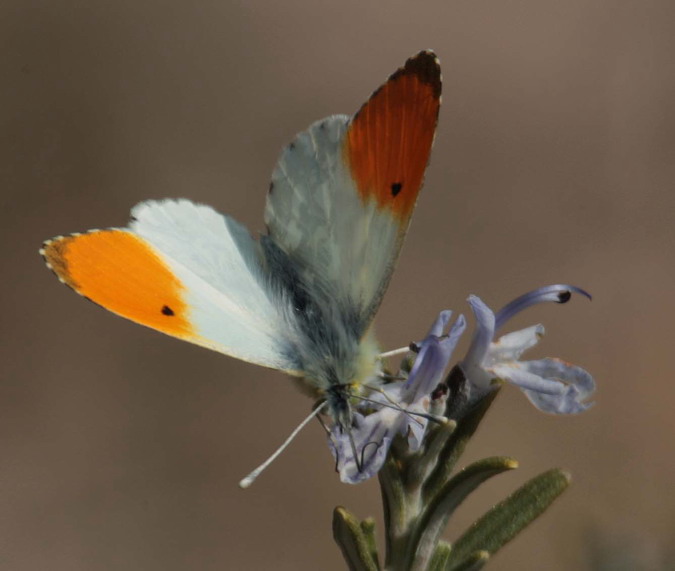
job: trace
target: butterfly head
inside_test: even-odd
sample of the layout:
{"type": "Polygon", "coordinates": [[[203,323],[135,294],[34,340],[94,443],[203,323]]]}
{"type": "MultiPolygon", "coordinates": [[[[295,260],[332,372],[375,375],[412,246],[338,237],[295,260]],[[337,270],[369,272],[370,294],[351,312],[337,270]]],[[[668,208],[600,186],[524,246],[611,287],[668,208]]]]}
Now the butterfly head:
{"type": "Polygon", "coordinates": [[[325,324],[323,330],[332,332],[327,339],[323,336],[302,345],[304,349],[311,348],[311,352],[305,353],[299,352],[307,365],[304,369],[304,377],[299,379],[298,386],[304,393],[316,400],[316,406],[322,408],[322,414],[328,417],[330,424],[344,430],[349,430],[354,421],[354,410],[360,410],[367,401],[371,388],[379,386],[381,382],[382,366],[379,356],[380,352],[371,329],[360,339],[343,330],[338,319],[325,324]]]}
{"type": "Polygon", "coordinates": [[[361,392],[360,387],[353,384],[338,384],[330,387],[325,395],[326,409],[329,415],[337,425],[344,429],[349,430],[353,422],[353,401],[356,395],[361,392]]]}

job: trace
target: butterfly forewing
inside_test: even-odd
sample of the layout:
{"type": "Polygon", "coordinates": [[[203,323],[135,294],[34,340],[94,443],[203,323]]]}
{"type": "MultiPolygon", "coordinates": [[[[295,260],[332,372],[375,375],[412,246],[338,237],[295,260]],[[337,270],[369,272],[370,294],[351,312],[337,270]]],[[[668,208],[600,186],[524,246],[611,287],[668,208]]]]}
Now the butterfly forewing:
{"type": "Polygon", "coordinates": [[[339,115],[316,123],[284,149],[273,175],[265,215],[270,236],[294,261],[304,284],[321,303],[333,303],[345,314],[343,319],[355,321],[357,331],[364,332],[374,316],[390,278],[420,190],[434,137],[440,101],[441,85],[439,64],[433,52],[422,52],[409,60],[381,86],[351,120],[339,115]]]}
{"type": "Polygon", "coordinates": [[[242,225],[204,205],[198,205],[186,200],[142,203],[132,210],[134,219],[128,229],[98,230],[54,239],[45,243],[42,252],[48,264],[62,281],[90,300],[123,317],[187,341],[257,364],[300,375],[293,347],[294,324],[285,321],[284,302],[280,293],[269,288],[267,276],[260,266],[260,246],[242,225]]]}

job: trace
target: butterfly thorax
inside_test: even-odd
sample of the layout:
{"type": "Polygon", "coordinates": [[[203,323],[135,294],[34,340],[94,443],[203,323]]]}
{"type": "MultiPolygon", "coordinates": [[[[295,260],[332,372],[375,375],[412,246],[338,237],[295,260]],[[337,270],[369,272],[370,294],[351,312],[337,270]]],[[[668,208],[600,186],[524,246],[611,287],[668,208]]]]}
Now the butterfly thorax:
{"type": "Polygon", "coordinates": [[[373,334],[369,331],[359,339],[354,337],[353,333],[344,330],[344,322],[327,319],[323,326],[316,330],[323,333],[305,340],[299,347],[299,355],[303,362],[304,375],[299,383],[302,390],[320,402],[326,402],[325,411],[334,422],[344,427],[349,427],[352,422],[352,410],[360,402],[371,387],[379,384],[380,363],[378,359],[379,350],[373,334]],[[326,331],[331,331],[331,335],[325,335],[326,331]]]}
{"type": "Polygon", "coordinates": [[[341,404],[332,405],[331,402],[352,401],[367,392],[369,386],[374,386],[379,383],[380,365],[378,358],[379,350],[373,335],[369,331],[360,339],[354,339],[345,334],[332,339],[312,339],[313,343],[302,344],[303,349],[299,352],[303,362],[304,375],[300,380],[299,384],[302,390],[315,398],[327,400],[330,413],[335,418],[339,417],[341,404]]]}
{"type": "Polygon", "coordinates": [[[282,308],[280,317],[286,324],[287,336],[284,340],[286,358],[294,362],[294,369],[300,373],[299,386],[306,393],[319,400],[326,400],[328,412],[334,419],[345,418],[345,409],[351,407],[351,400],[363,393],[367,385],[377,383],[379,375],[378,347],[369,323],[364,319],[360,304],[353,301],[336,299],[330,288],[323,282],[321,276],[307,270],[294,256],[280,247],[269,237],[262,237],[261,243],[265,264],[269,271],[271,289],[278,297],[277,306],[282,308]]]}

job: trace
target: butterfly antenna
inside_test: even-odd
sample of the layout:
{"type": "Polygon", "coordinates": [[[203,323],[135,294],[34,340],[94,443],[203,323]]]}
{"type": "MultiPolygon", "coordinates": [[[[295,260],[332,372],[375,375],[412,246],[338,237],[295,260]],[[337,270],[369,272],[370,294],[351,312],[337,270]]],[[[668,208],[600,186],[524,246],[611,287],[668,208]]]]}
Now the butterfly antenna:
{"type": "Polygon", "coordinates": [[[396,409],[403,410],[397,402],[390,398],[388,394],[381,388],[376,386],[372,386],[364,384],[363,386],[371,391],[376,392],[380,394],[396,409]]]}
{"type": "MultiPolygon", "coordinates": [[[[354,395],[354,398],[380,406],[393,409],[403,413],[410,417],[416,416],[439,424],[443,424],[447,423],[447,418],[441,416],[407,410],[395,403],[389,404],[362,396],[354,395]]],[[[411,419],[419,423],[418,419],[412,418],[411,419]]]]}
{"type": "MultiPolygon", "coordinates": [[[[445,424],[447,421],[447,417],[425,413],[412,412],[402,408],[400,405],[390,398],[388,394],[382,388],[364,385],[367,388],[382,395],[390,404],[392,408],[402,411],[409,415],[415,415],[440,424],[445,424]]],[[[384,403],[378,403],[384,406],[388,406],[384,403]]]]}
{"type": "Polygon", "coordinates": [[[317,419],[322,427],[326,433],[326,434],[330,436],[331,432],[325,421],[319,416],[317,416],[317,419]]]}
{"type": "Polygon", "coordinates": [[[415,352],[415,353],[419,352],[419,345],[413,342],[407,346],[381,353],[378,356],[379,359],[384,359],[395,356],[408,353],[409,352],[415,352]]]}
{"type": "Polygon", "coordinates": [[[305,426],[324,409],[327,403],[325,401],[315,408],[292,432],[289,436],[275,452],[264,462],[239,482],[239,487],[243,489],[248,488],[267,467],[279,456],[305,426]]]}

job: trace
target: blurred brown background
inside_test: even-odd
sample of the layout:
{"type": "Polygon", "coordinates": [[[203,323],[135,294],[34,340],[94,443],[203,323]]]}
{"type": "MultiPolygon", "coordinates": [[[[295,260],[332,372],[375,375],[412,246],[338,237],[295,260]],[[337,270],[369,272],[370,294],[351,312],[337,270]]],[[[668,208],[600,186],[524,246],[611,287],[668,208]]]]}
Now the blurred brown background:
{"type": "Polygon", "coordinates": [[[563,419],[540,414],[513,387],[504,390],[463,460],[508,453],[519,460],[522,468],[485,484],[459,511],[448,532],[450,538],[527,478],[556,465],[574,474],[574,485],[551,510],[496,557],[494,569],[585,569],[591,543],[619,541],[637,554],[636,569],[660,569],[659,558],[675,536],[673,338],[675,121],[674,10],[672,1],[310,2],[3,1],[0,7],[0,185],[3,275],[1,296],[2,374],[0,389],[0,568],[15,570],[343,569],[342,559],[330,536],[331,509],[338,504],[381,518],[377,484],[340,485],[320,429],[311,425],[250,491],[241,491],[235,484],[285,437],[311,406],[282,375],[185,344],[116,318],[66,290],[43,266],[37,251],[42,240],[60,233],[126,224],[129,208],[142,199],[181,196],[205,202],[260,231],[267,182],[280,147],[314,120],[333,113],[352,113],[387,76],[419,49],[435,48],[444,66],[444,105],[426,184],[399,265],[376,323],[383,346],[391,349],[421,336],[441,308],[467,312],[466,297],[475,292],[494,307],[535,286],[568,281],[592,291],[595,300],[531,309],[514,326],[544,322],[549,334],[531,356],[556,355],[588,368],[598,380],[597,406],[585,415],[563,419]]]}

